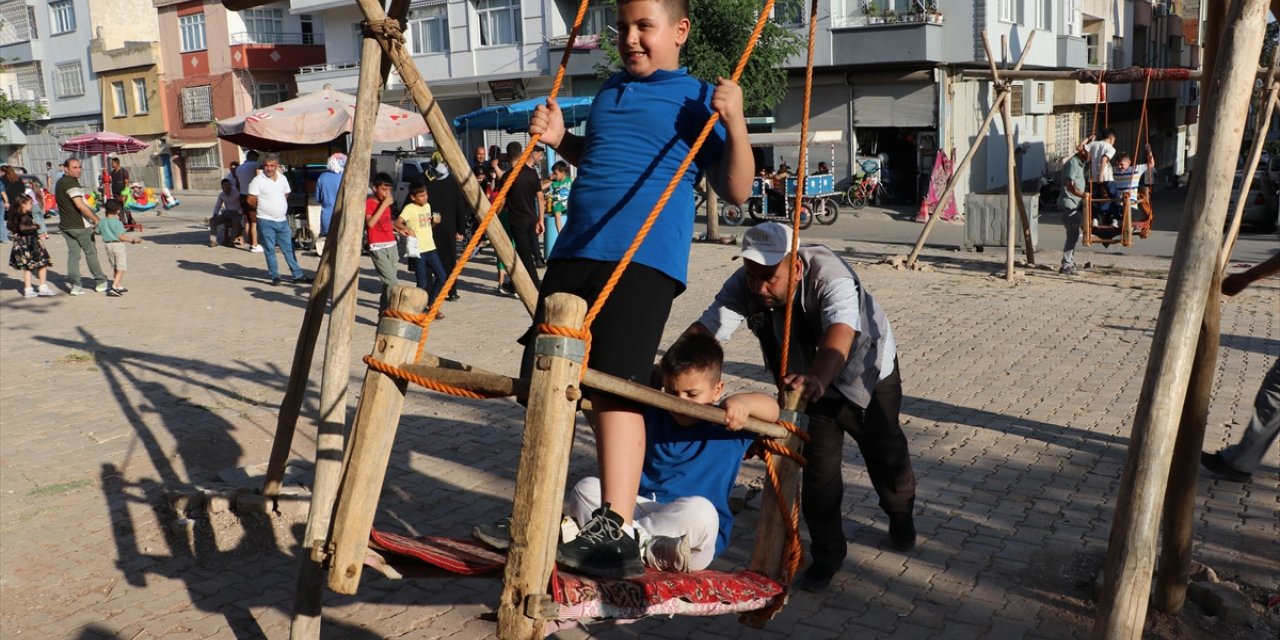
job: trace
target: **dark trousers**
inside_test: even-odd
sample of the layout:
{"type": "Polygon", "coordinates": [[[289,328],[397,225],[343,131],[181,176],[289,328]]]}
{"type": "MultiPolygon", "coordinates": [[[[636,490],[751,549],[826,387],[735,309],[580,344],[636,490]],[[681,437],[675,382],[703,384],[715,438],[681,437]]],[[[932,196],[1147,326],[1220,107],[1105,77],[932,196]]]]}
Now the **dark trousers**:
{"type": "Polygon", "coordinates": [[[422,253],[419,258],[408,258],[411,266],[415,273],[416,285],[428,293],[428,306],[434,302],[440,291],[447,277],[436,250],[422,253]]]}
{"type": "Polygon", "coordinates": [[[851,436],[860,448],[873,486],[879,497],[879,505],[888,515],[911,514],[914,506],[916,481],[911,467],[907,440],[899,424],[899,415],[902,399],[901,377],[895,361],[895,372],[877,384],[868,407],[864,410],[840,397],[823,398],[808,408],[810,442],[803,448],[807,463],[803,471],[802,500],[803,514],[812,539],[811,550],[814,565],[826,567],[834,574],[847,554],[847,542],[843,530],[843,482],[841,473],[842,453],[845,433],[851,436]]]}
{"type": "Polygon", "coordinates": [[[530,221],[527,225],[522,221],[518,222],[512,219],[511,226],[511,233],[517,254],[520,260],[536,288],[541,288],[540,278],[536,268],[535,255],[538,250],[538,240],[536,232],[536,222],[530,221]]]}

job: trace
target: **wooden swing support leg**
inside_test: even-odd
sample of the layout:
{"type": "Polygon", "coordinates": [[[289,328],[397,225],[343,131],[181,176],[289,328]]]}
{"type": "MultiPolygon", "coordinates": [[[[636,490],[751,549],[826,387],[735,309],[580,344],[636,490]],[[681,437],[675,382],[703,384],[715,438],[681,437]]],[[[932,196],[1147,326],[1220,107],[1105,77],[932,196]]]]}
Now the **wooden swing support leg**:
{"type": "Polygon", "coordinates": [[[1219,263],[1222,230],[1241,141],[1233,132],[1242,130],[1256,77],[1252,67],[1261,52],[1267,4],[1266,0],[1233,0],[1221,29],[1211,28],[1211,33],[1222,33],[1216,71],[1212,76],[1216,89],[1210,92],[1205,104],[1197,157],[1205,159],[1189,185],[1183,219],[1164,297],[1173,303],[1162,307],[1134,420],[1131,442],[1116,503],[1106,565],[1104,585],[1091,635],[1096,639],[1140,639],[1148,605],[1160,518],[1159,505],[1164,502],[1179,417],[1182,412],[1209,290],[1219,263]]]}
{"type": "MultiPolygon", "coordinates": [[[[511,539],[498,614],[498,637],[504,640],[539,640],[544,637],[544,621],[538,613],[545,610],[549,582],[554,565],[576,415],[576,405],[582,394],[578,383],[586,345],[581,339],[543,334],[536,338],[534,367],[531,376],[526,422],[517,474],[510,531],[511,539]]],[[[546,299],[547,320],[550,325],[578,329],[582,327],[587,309],[586,301],[568,294],[554,294],[546,299]]]]}
{"type": "MultiPolygon", "coordinates": [[[[949,204],[960,181],[962,175],[967,176],[965,172],[972,160],[976,155],[996,115],[1000,113],[1003,103],[1007,98],[1007,92],[999,92],[978,130],[975,138],[965,155],[955,169],[938,201],[930,213],[928,219],[907,260],[907,266],[914,266],[924,246],[929,234],[939,218],[939,213],[949,204]]],[[[1019,58],[1013,68],[1015,72],[1021,69],[1034,41],[1037,32],[1032,31],[1028,37],[1019,58]]]]}

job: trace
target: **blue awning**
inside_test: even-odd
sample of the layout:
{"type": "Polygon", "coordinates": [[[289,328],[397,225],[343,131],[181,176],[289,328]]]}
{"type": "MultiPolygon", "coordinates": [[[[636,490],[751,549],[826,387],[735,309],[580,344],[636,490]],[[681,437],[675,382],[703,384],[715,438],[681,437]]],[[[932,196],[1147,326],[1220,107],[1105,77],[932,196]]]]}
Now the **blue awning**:
{"type": "MultiPolygon", "coordinates": [[[[456,129],[502,130],[510,133],[528,131],[529,122],[536,107],[545,103],[546,98],[534,98],[523,101],[486,107],[454,118],[453,123],[456,129]]],[[[593,97],[558,97],[557,101],[564,115],[566,128],[571,128],[585,120],[589,114],[593,97]]]]}

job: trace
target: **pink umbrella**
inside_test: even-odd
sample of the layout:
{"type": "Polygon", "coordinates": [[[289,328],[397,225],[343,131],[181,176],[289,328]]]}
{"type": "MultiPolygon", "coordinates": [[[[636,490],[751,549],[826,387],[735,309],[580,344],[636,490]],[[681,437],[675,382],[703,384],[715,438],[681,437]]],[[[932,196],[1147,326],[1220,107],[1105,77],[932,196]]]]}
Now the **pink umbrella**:
{"type": "Polygon", "coordinates": [[[107,169],[106,154],[129,154],[148,149],[148,143],[127,135],[104,131],[83,134],[69,138],[60,145],[61,149],[68,152],[103,155],[103,180],[105,197],[109,198],[115,196],[111,192],[107,169]]]}
{"type": "MultiPolygon", "coordinates": [[[[346,93],[336,91],[327,85],[322,90],[217,122],[218,137],[243,147],[266,151],[272,151],[330,142],[352,130],[356,97],[346,93]]],[[[374,131],[374,142],[389,142],[404,141],[430,132],[424,119],[420,114],[386,104],[380,104],[374,131]]]]}

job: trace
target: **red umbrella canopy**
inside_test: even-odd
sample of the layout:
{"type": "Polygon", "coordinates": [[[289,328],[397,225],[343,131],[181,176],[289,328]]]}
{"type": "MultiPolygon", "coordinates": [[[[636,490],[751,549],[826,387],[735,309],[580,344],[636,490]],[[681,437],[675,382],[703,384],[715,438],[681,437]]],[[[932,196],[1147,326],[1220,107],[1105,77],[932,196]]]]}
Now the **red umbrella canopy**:
{"type": "MultiPolygon", "coordinates": [[[[266,151],[286,149],[302,146],[327,143],[352,130],[356,97],[327,87],[322,90],[217,122],[218,137],[244,147],[266,151]]],[[[380,103],[374,133],[374,142],[389,142],[404,141],[429,132],[425,120],[417,113],[380,103]]]]}
{"type": "Polygon", "coordinates": [[[90,154],[133,153],[141,151],[149,147],[146,142],[126,135],[110,132],[95,132],[80,135],[69,138],[61,143],[61,149],[70,152],[77,152],[90,154]]]}

